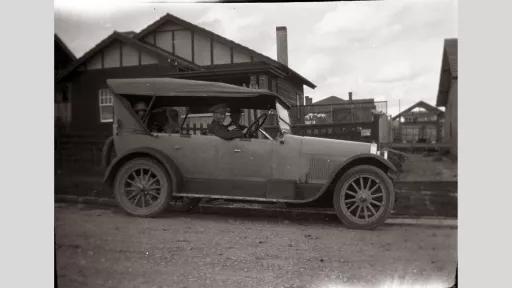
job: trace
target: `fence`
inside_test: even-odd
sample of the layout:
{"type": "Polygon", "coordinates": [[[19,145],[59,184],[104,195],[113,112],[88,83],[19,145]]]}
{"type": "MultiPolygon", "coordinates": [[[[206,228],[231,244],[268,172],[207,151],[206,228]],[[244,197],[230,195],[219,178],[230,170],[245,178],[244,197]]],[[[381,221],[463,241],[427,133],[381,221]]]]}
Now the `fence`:
{"type": "Polygon", "coordinates": [[[289,112],[290,116],[291,124],[318,124],[341,123],[350,123],[373,122],[373,114],[387,114],[387,101],[379,101],[375,102],[371,101],[359,102],[353,102],[346,101],[348,103],[327,105],[304,105],[292,107],[289,112]]]}

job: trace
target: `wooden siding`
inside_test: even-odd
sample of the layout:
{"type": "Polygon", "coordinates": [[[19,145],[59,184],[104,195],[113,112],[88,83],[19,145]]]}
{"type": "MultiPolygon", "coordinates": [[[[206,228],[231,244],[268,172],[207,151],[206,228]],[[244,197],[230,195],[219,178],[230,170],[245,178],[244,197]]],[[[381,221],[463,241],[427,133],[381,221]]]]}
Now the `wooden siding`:
{"type": "Polygon", "coordinates": [[[170,31],[165,31],[163,32],[157,32],[156,35],[155,40],[156,38],[156,46],[161,48],[167,51],[172,53],[173,51],[172,38],[172,32],[170,31]]]}
{"type": "Polygon", "coordinates": [[[86,66],[88,70],[101,69],[102,67],[102,57],[101,53],[98,53],[90,59],[86,64],[86,66]]]}
{"type": "Polygon", "coordinates": [[[212,63],[211,56],[210,38],[206,37],[203,35],[199,33],[194,33],[194,62],[199,65],[209,65],[212,63]]]}
{"type": "Polygon", "coordinates": [[[71,113],[73,116],[69,127],[71,132],[89,132],[98,135],[111,135],[112,131],[112,122],[106,123],[100,122],[98,103],[98,93],[99,89],[107,88],[106,79],[113,78],[130,78],[153,77],[161,77],[169,73],[176,72],[176,67],[168,65],[154,64],[150,65],[135,66],[85,71],[72,78],[69,83],[72,87],[70,98],[71,98],[71,113]]]}
{"type": "Polygon", "coordinates": [[[103,50],[104,56],[104,68],[120,67],[121,66],[120,47],[120,42],[115,42],[117,43],[113,43],[107,47],[103,50]]]}
{"type": "Polygon", "coordinates": [[[157,28],[156,30],[159,31],[164,31],[179,30],[184,29],[183,27],[173,22],[169,21],[165,23],[164,23],[157,28]]]}
{"type": "Polygon", "coordinates": [[[123,67],[130,66],[135,66],[139,65],[139,50],[129,45],[122,45],[122,65],[123,67]]]}
{"type": "Polygon", "coordinates": [[[178,31],[174,31],[174,44],[175,54],[181,57],[190,61],[192,60],[192,46],[191,48],[192,42],[192,35],[191,31],[185,30],[176,30],[178,31]]]}
{"type": "Polygon", "coordinates": [[[141,65],[155,64],[158,63],[158,59],[155,57],[146,53],[141,52],[141,65]]]}
{"type": "Polygon", "coordinates": [[[277,93],[281,96],[285,98],[295,105],[297,104],[297,94],[301,95],[299,101],[299,103],[303,104],[303,90],[302,85],[295,85],[289,81],[278,77],[277,82],[277,93]]]}
{"type": "Polygon", "coordinates": [[[215,41],[210,37],[203,33],[189,30],[170,21],[159,26],[155,30],[144,37],[143,41],[156,46],[202,66],[206,66],[214,64],[247,63],[252,61],[251,54],[239,48],[235,48],[229,45],[215,41]]]}
{"type": "Polygon", "coordinates": [[[234,48],[236,49],[233,49],[233,63],[240,63],[251,62],[251,58],[249,54],[245,53],[244,53],[238,49],[234,48]]]}
{"type": "Polygon", "coordinates": [[[213,64],[227,64],[231,63],[231,52],[230,47],[216,41],[214,41],[213,44],[213,64]]]}

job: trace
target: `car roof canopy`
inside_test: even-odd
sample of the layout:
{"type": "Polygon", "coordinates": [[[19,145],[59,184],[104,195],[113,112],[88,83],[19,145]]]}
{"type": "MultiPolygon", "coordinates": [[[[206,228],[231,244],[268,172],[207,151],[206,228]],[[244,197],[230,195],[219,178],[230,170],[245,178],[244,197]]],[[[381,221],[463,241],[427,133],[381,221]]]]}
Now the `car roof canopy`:
{"type": "Polygon", "coordinates": [[[108,79],[107,83],[110,89],[116,94],[126,96],[157,96],[155,102],[161,105],[188,106],[204,107],[222,103],[243,108],[260,109],[267,109],[274,108],[276,99],[282,105],[288,109],[290,108],[289,104],[278,95],[268,90],[248,88],[224,83],[170,78],[137,78],[133,79],[108,79]]]}

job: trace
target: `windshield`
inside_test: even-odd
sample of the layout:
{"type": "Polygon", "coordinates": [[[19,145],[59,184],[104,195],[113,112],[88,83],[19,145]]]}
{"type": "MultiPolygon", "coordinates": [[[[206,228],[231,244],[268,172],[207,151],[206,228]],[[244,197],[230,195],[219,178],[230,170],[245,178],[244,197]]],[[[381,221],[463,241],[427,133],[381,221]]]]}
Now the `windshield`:
{"type": "Polygon", "coordinates": [[[288,110],[287,110],[277,102],[276,103],[276,107],[278,118],[279,126],[282,132],[285,133],[291,133],[290,121],[289,117],[288,110]]]}

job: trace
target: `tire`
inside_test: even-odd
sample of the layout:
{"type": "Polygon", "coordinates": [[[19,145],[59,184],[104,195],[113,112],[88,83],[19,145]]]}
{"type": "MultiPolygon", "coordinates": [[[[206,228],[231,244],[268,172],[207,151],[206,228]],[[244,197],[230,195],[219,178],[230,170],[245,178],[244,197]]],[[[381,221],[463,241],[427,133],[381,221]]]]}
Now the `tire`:
{"type": "Polygon", "coordinates": [[[117,201],[121,207],[129,214],[142,217],[153,217],[161,213],[168,207],[172,191],[172,186],[171,179],[165,168],[158,162],[150,158],[135,158],[123,164],[116,174],[114,185],[114,193],[117,201]]]}
{"type": "Polygon", "coordinates": [[[374,229],[385,221],[392,211],[394,202],[394,195],[393,184],[389,177],[381,170],[373,166],[365,165],[361,165],[350,169],[337,181],[333,195],[333,202],[336,213],[338,217],[345,226],[352,229],[360,229],[369,230],[374,229]]]}

